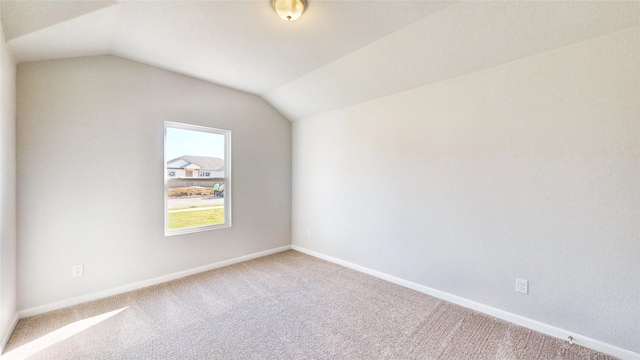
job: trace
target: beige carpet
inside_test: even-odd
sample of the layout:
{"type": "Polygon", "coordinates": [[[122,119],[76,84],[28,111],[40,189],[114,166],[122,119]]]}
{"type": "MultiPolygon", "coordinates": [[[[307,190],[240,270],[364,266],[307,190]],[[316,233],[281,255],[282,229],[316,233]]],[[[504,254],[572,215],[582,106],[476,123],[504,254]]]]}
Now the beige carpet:
{"type": "Polygon", "coordinates": [[[180,359],[612,359],[607,356],[505,322],[295,251],[277,254],[121,295],[21,320],[7,346],[1,359],[180,359]]]}

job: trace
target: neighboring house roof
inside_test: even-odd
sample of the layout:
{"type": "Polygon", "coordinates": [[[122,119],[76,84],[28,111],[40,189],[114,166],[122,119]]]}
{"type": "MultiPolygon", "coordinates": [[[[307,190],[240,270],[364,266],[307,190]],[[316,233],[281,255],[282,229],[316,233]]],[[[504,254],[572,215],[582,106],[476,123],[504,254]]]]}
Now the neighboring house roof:
{"type": "Polygon", "coordinates": [[[176,169],[180,169],[185,167],[183,166],[186,166],[190,164],[189,162],[180,158],[178,158],[167,162],[167,167],[169,168],[176,169]]]}
{"type": "Polygon", "coordinates": [[[220,171],[224,170],[224,160],[219,158],[213,157],[199,156],[185,155],[180,157],[173,159],[167,162],[167,166],[170,168],[181,169],[186,167],[192,164],[199,166],[201,170],[212,171],[220,171]]]}

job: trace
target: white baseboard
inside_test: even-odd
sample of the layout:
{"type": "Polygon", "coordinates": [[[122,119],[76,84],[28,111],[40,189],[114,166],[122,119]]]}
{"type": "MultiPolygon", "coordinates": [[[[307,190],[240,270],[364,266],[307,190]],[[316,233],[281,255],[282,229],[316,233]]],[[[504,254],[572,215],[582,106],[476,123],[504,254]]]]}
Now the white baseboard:
{"type": "Polygon", "coordinates": [[[528,318],[499,309],[422,285],[399,278],[374,270],[342,260],[316,252],[296,245],[291,245],[292,249],[360,272],[409,288],[434,297],[471,309],[527,328],[538,332],[564,340],[568,340],[569,335],[573,338],[574,343],[621,359],[630,360],[636,360],[640,359],[640,354],[571,332],[528,318]]]}
{"type": "Polygon", "coordinates": [[[2,354],[19,320],[19,316],[17,312],[9,326],[5,329],[3,329],[4,331],[2,335],[2,339],[0,341],[0,354],[2,354]]]}
{"type": "Polygon", "coordinates": [[[188,276],[203,272],[269,255],[285,251],[291,249],[290,245],[285,246],[243,256],[179,272],[114,288],[75,297],[18,311],[18,316],[20,319],[37,315],[56,310],[86,302],[97,300],[151,286],[188,276]]]}

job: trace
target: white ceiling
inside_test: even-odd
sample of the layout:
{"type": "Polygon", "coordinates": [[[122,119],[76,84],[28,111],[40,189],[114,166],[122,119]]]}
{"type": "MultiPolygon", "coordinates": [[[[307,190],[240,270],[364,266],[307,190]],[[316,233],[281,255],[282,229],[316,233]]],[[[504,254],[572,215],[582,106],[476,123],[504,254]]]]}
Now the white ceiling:
{"type": "Polygon", "coordinates": [[[365,2],[340,2],[310,1],[307,12],[297,21],[289,23],[280,19],[271,7],[270,0],[258,1],[139,1],[103,2],[75,1],[2,1],[2,20],[7,38],[18,61],[27,61],[108,53],[136,60],[256,94],[263,94],[430,14],[449,4],[434,2],[408,2],[404,7],[388,1],[365,2]],[[83,4],[99,4],[91,6],[79,6],[83,4]]]}
{"type": "Polygon", "coordinates": [[[434,1],[334,1],[308,0],[308,9],[299,20],[289,23],[280,19],[271,8],[270,0],[252,1],[94,1],[60,0],[56,1],[0,0],[0,17],[6,38],[17,62],[106,54],[121,56],[262,96],[292,121],[335,109],[466,74],[632,27],[640,25],[640,1],[594,2],[456,2],[434,1]]]}

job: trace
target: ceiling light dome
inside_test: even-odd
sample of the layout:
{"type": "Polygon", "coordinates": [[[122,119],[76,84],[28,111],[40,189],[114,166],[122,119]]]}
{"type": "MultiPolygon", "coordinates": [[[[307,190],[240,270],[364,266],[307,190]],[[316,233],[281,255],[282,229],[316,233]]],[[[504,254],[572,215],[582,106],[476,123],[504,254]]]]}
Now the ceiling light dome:
{"type": "Polygon", "coordinates": [[[279,16],[283,19],[289,21],[293,21],[299,18],[302,14],[306,8],[306,4],[305,0],[272,0],[272,5],[279,16]]]}

